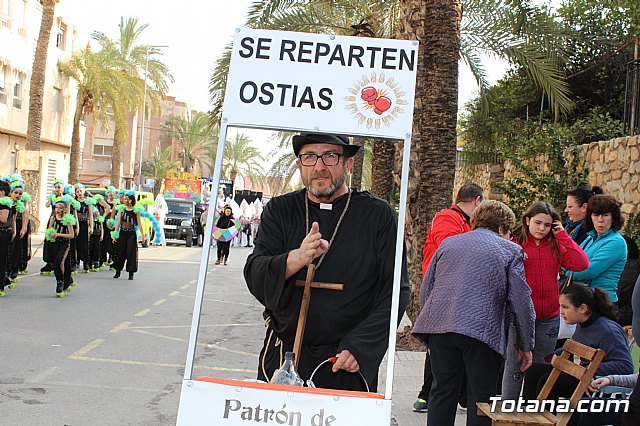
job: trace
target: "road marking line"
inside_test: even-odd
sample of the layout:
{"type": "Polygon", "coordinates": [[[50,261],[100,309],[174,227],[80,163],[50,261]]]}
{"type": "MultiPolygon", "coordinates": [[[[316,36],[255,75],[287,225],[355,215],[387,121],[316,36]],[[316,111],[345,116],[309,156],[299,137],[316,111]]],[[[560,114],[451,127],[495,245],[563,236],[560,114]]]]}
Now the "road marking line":
{"type": "Polygon", "coordinates": [[[82,357],[86,355],[86,354],[95,349],[106,340],[104,339],[95,339],[95,340],[84,346],[69,356],[70,357],[82,357]]]}
{"type": "Polygon", "coordinates": [[[174,291],[170,293],[169,292],[169,296],[176,296],[180,294],[180,292],[178,291],[174,291]]]}
{"type": "Polygon", "coordinates": [[[154,301],[154,306],[158,306],[166,302],[168,300],[166,299],[161,299],[159,300],[155,302],[154,301]]]}
{"type": "Polygon", "coordinates": [[[62,386],[76,388],[91,388],[96,389],[115,390],[124,391],[147,392],[151,392],[155,394],[159,393],[157,388],[126,387],[110,386],[104,385],[100,385],[85,383],[59,382],[41,382],[40,384],[47,387],[54,386],[62,386]]]}
{"type": "Polygon", "coordinates": [[[178,288],[181,290],[185,290],[189,288],[190,286],[191,285],[188,284],[184,285],[178,288]]]}
{"type": "MultiPolygon", "coordinates": [[[[148,362],[129,360],[122,360],[106,358],[95,358],[71,355],[66,358],[81,361],[88,361],[109,363],[129,365],[157,366],[161,367],[180,368],[185,368],[184,364],[159,363],[153,362],[148,362]]],[[[193,368],[215,371],[221,371],[245,373],[255,373],[255,369],[239,369],[219,367],[203,366],[196,366],[193,368]]]]}
{"type": "MultiPolygon", "coordinates": [[[[248,303],[238,302],[228,301],[217,299],[205,298],[202,300],[228,304],[232,304],[245,306],[262,308],[263,306],[258,304],[254,304],[248,303]]],[[[194,298],[196,296],[180,295],[180,297],[190,298],[194,298]]]]}
{"type": "MultiPolygon", "coordinates": [[[[199,343],[196,345],[203,347],[210,348],[232,353],[258,358],[258,354],[254,353],[236,350],[214,345],[214,344],[199,343]]],[[[143,334],[149,335],[151,336],[184,343],[188,343],[188,340],[180,338],[170,336],[166,336],[161,334],[140,330],[132,330],[132,331],[143,334]]]]}
{"type": "MultiPolygon", "coordinates": [[[[173,260],[172,259],[171,264],[175,265],[176,264],[197,265],[201,265],[199,261],[185,261],[173,260]]],[[[142,259],[138,261],[144,263],[165,263],[166,265],[167,261],[165,260],[156,260],[146,259],[142,260],[142,259]]]]}
{"type": "Polygon", "coordinates": [[[150,312],[150,309],[143,309],[134,315],[134,316],[139,317],[145,316],[146,314],[150,312]]]}
{"type": "MultiPolygon", "coordinates": [[[[249,326],[253,327],[258,326],[263,326],[265,322],[258,322],[254,323],[241,323],[243,324],[238,323],[220,324],[200,325],[200,328],[221,327],[242,327],[249,326]]],[[[126,327],[130,330],[137,329],[168,329],[187,328],[191,328],[191,325],[174,325],[172,326],[169,325],[165,326],[140,326],[126,327]]]]}
{"type": "Polygon", "coordinates": [[[131,322],[122,322],[122,323],[113,328],[113,329],[109,331],[114,334],[126,329],[131,325],[131,322]]]}

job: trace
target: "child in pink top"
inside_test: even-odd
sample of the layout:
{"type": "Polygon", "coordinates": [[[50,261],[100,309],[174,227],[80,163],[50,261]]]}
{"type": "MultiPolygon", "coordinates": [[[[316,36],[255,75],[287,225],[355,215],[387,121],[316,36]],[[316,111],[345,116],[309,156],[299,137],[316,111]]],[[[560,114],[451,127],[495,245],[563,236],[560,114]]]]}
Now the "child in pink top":
{"type": "MultiPolygon", "coordinates": [[[[574,271],[582,271],[589,267],[589,259],[578,244],[574,242],[564,229],[558,214],[552,206],[545,202],[537,201],[532,204],[522,217],[521,228],[513,240],[525,250],[525,271],[527,283],[531,289],[536,318],[535,343],[532,362],[544,362],[546,358],[553,354],[558,334],[560,313],[558,275],[562,267],[574,271]]],[[[517,399],[520,394],[523,374],[521,373],[513,336],[510,332],[505,369],[502,381],[502,399],[517,399]]]]}

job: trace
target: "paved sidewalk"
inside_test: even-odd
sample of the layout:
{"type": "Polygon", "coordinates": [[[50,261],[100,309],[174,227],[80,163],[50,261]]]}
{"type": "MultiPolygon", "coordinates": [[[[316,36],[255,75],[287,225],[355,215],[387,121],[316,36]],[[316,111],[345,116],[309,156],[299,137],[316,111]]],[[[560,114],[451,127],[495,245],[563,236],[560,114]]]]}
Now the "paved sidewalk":
{"type": "MultiPolygon", "coordinates": [[[[425,357],[425,352],[401,351],[396,351],[395,358],[394,379],[392,393],[393,404],[391,425],[406,426],[425,426],[427,419],[427,413],[417,413],[412,410],[413,405],[422,386],[423,380],[423,372],[425,357]]],[[[456,420],[456,426],[462,426],[466,424],[466,411],[458,409],[456,420]]],[[[381,378],[386,372],[386,357],[380,369],[381,378]]],[[[384,392],[384,379],[382,379],[378,387],[378,392],[384,392]]],[[[406,322],[408,325],[408,320],[405,315],[401,328],[406,322]]]]}

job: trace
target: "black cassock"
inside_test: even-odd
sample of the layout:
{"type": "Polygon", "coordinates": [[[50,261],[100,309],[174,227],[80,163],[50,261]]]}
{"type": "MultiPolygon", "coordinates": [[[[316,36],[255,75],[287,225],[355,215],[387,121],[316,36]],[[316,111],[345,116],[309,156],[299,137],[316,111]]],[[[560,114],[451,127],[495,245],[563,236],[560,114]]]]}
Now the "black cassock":
{"type": "MultiPolygon", "coordinates": [[[[393,275],[397,220],[393,211],[387,203],[365,192],[354,192],[347,211],[328,252],[315,274],[314,281],[344,284],[344,291],[312,288],[304,338],[297,372],[306,381],[318,364],[346,349],[352,353],[372,391],[376,390],[378,368],[387,349],[390,311],[393,286],[393,275]]],[[[296,280],[305,280],[307,271],[305,267],[288,280],[284,280],[288,252],[299,247],[306,234],[305,189],[269,200],[262,214],[253,252],[248,258],[243,271],[249,290],[265,307],[264,315],[268,326],[258,368],[258,379],[268,380],[284,360],[284,352],[291,351],[294,342],[303,289],[294,285],[296,280]]],[[[322,209],[320,205],[309,200],[309,223],[318,222],[323,239],[330,240],[347,201],[348,195],[343,195],[333,202],[331,210],[322,209]]],[[[320,367],[313,380],[317,387],[351,390],[365,390],[359,373],[349,373],[343,370],[332,374],[330,364],[320,367]]],[[[406,259],[403,257],[399,313],[401,317],[409,301],[409,288],[406,259]]]]}

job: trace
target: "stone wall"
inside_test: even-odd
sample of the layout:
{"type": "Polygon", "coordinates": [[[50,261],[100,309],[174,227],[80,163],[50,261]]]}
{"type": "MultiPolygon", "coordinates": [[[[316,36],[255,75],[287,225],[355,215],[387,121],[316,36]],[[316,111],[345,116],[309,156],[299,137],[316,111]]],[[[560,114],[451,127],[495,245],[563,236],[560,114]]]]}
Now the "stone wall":
{"type": "MultiPolygon", "coordinates": [[[[621,204],[621,210],[625,217],[632,213],[640,215],[640,136],[614,138],[608,141],[602,141],[581,145],[579,152],[580,160],[578,170],[588,169],[588,185],[602,187],[605,193],[613,195],[621,204]]],[[[492,199],[503,200],[502,194],[494,186],[503,180],[504,176],[510,176],[513,172],[513,167],[509,164],[483,164],[478,166],[457,169],[454,185],[454,197],[461,185],[469,181],[475,182],[484,188],[486,198],[492,199]]],[[[544,160],[538,163],[544,165],[544,160]]]]}
{"type": "Polygon", "coordinates": [[[621,210],[625,217],[633,213],[640,214],[640,158],[639,135],[631,137],[622,137],[607,141],[602,141],[580,146],[580,167],[588,169],[588,183],[592,186],[596,185],[602,187],[605,193],[613,195],[621,204],[621,210]]]}
{"type": "Polygon", "coordinates": [[[465,168],[457,168],[455,176],[453,197],[451,198],[455,200],[455,196],[462,185],[468,182],[472,182],[477,184],[483,188],[485,199],[502,200],[503,196],[502,192],[496,187],[497,183],[502,182],[504,175],[504,165],[500,163],[489,163],[465,168]]]}

